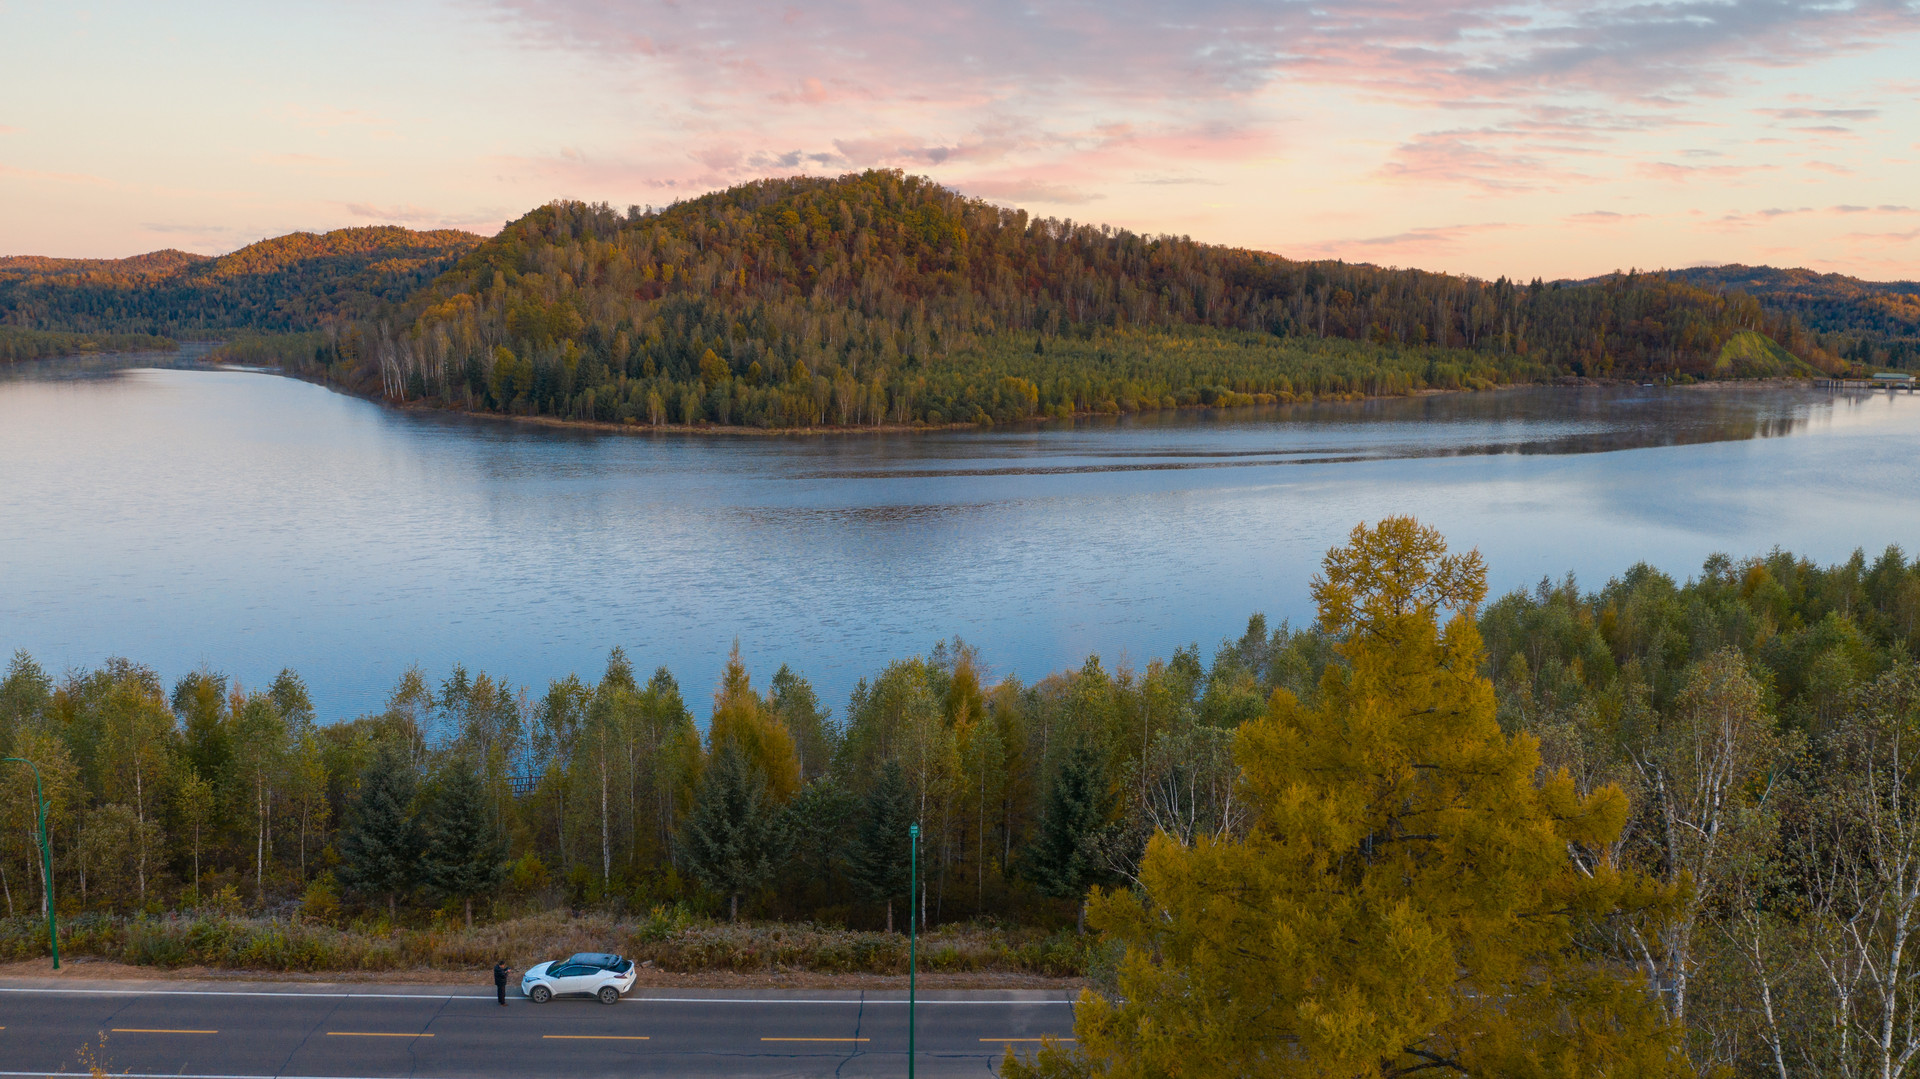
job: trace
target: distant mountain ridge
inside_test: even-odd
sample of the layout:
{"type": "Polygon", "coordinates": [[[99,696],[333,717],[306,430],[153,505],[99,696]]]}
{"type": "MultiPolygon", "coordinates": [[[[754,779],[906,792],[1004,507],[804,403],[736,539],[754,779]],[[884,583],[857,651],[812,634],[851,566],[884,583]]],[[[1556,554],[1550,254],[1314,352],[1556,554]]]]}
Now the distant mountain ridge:
{"type": "Polygon", "coordinates": [[[116,260],[63,259],[34,256],[0,257],[0,324],[26,330],[90,333],[139,333],[180,337],[221,335],[238,331],[283,333],[315,330],[331,322],[372,317],[441,274],[483,238],[453,230],[416,231],[389,225],[343,229],[321,234],[298,232],[261,241],[217,258],[167,250],[116,260]]]}
{"type": "MultiPolygon", "coordinates": [[[[1841,359],[1864,367],[1920,368],[1920,281],[1876,281],[1807,269],[1728,264],[1659,271],[1661,275],[1701,288],[1754,297],[1769,310],[1786,316],[1819,338],[1822,348],[1841,359]]],[[[1611,274],[1570,283],[1596,286],[1620,276],[1611,274]]]]}
{"type": "Polygon", "coordinates": [[[1690,284],[1751,294],[1771,309],[1788,313],[1813,332],[1829,337],[1829,349],[1846,359],[1873,366],[1913,366],[1920,363],[1920,281],[1873,281],[1801,268],[1731,265],[1670,271],[1671,275],[1690,284]]]}
{"type": "Polygon", "coordinates": [[[87,259],[38,256],[0,256],[0,277],[49,276],[94,273],[129,275],[164,276],[200,262],[213,261],[214,256],[199,255],[174,249],[166,249],[120,259],[87,259]]]}

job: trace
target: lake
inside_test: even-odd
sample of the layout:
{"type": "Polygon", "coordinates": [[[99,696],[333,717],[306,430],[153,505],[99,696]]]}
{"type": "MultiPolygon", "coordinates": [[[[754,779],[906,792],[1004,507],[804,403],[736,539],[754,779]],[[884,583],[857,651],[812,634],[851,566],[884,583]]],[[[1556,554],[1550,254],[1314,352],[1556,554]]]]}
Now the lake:
{"type": "Polygon", "coordinates": [[[0,649],[24,648],[54,671],[122,654],[172,679],[203,664],[261,687],[284,665],[300,671],[329,720],[378,709],[400,672],[417,662],[436,680],[456,661],[535,688],[571,671],[593,678],[616,644],[644,671],[667,664],[700,714],[734,640],[761,686],[782,661],[811,678],[838,715],[855,680],[956,634],[976,646],[993,673],[1035,679],[1099,653],[1111,667],[1238,635],[1251,611],[1302,622],[1313,615],[1307,586],[1322,554],[1360,521],[1409,512],[1486,555],[1495,592],[1574,572],[1591,587],[1643,560],[1684,578],[1714,551],[1745,557],[1780,545],[1824,561],[1920,541],[1920,399],[1777,389],[1539,388],[1217,413],[1173,413],[1023,430],[749,437],[591,433],[394,410],[272,374],[182,367],[170,356],[18,364],[0,375],[0,649]]]}

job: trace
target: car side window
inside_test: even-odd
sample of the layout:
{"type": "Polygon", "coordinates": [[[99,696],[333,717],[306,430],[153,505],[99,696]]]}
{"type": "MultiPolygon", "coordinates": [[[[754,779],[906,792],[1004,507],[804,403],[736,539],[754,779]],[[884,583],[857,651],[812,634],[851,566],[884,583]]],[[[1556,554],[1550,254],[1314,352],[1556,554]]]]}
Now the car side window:
{"type": "Polygon", "coordinates": [[[570,964],[550,971],[550,977],[570,977],[583,975],[589,972],[589,968],[570,964]]]}

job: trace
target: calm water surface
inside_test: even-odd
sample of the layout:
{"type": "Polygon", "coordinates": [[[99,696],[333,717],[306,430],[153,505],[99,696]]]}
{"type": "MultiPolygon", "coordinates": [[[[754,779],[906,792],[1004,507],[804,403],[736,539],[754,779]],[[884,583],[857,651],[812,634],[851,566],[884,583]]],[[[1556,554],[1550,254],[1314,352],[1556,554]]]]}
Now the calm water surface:
{"type": "Polygon", "coordinates": [[[693,702],[703,701],[736,637],[760,683],[783,660],[811,678],[838,712],[856,679],[956,633],[977,645],[994,671],[1035,678],[1099,652],[1111,665],[1238,633],[1249,613],[1310,619],[1307,583],[1322,553],[1358,521],[1411,512],[1486,555],[1497,591],[1572,572],[1593,587],[1642,559],[1684,577],[1716,550],[1744,556],[1779,545],[1827,561],[1894,543],[1920,547],[1920,400],[1775,390],[1532,390],[1210,415],[1182,414],[1041,430],[815,437],[709,438],[577,434],[504,423],[398,413],[297,381],[247,372],[155,368],[152,357],[20,366],[0,380],[0,649],[24,648],[55,670],[124,654],[173,678],[204,663],[258,686],[284,665],[302,672],[329,718],[375,709],[404,668],[418,662],[437,679],[454,661],[535,686],[571,670],[593,676],[616,643],[644,668],[669,664],[693,702]]]}

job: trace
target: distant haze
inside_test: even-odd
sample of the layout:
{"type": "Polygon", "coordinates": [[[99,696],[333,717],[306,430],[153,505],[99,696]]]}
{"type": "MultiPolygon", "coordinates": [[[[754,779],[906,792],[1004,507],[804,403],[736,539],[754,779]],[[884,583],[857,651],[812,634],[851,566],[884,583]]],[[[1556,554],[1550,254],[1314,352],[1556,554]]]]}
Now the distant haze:
{"type": "Polygon", "coordinates": [[[1322,5],[1284,0],[957,1],[398,0],[307,4],[73,5],[29,1],[6,6],[0,44],[0,254],[114,258],[167,247],[212,254],[294,230],[386,223],[487,232],[554,196],[657,205],[759,176],[897,167],[1030,211],[1283,253],[1491,275],[1584,277],[1619,269],[1740,263],[1797,266],[1879,280],[1920,278],[1920,5],[1910,0],[1625,3],[1621,0],[1362,0],[1322,5]]]}

